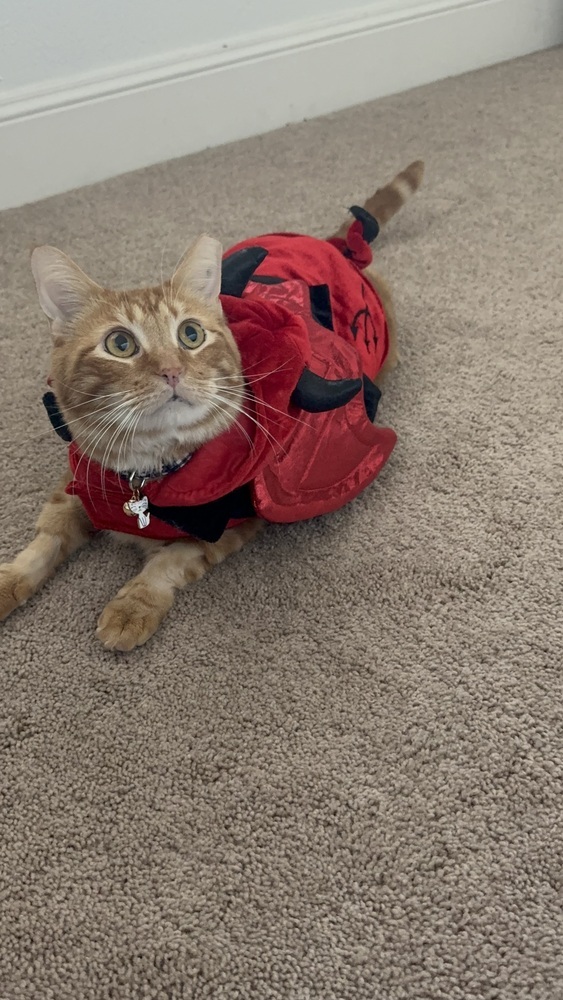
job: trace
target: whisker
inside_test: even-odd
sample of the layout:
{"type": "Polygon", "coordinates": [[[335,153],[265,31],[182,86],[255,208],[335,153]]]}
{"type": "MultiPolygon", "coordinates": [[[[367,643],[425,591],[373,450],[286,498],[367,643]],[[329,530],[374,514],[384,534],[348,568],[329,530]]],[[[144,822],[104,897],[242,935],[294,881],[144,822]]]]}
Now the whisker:
{"type": "Polygon", "coordinates": [[[106,398],[117,395],[122,395],[124,390],[118,390],[114,392],[106,394],[90,393],[78,389],[73,385],[63,382],[59,378],[58,380],[59,384],[64,386],[72,391],[82,395],[97,399],[106,398]]]}
{"type": "MultiPolygon", "coordinates": [[[[308,427],[312,425],[309,422],[277,408],[263,400],[243,392],[242,397],[250,402],[254,402],[257,406],[261,406],[275,413],[279,414],[285,418],[308,427]]],[[[221,387],[219,393],[239,395],[234,393],[227,387],[221,387]]]]}
{"type": "MultiPolygon", "coordinates": [[[[88,433],[83,441],[79,446],[81,451],[85,451],[96,432],[99,427],[106,423],[111,424],[113,418],[120,418],[120,411],[125,410],[134,402],[134,399],[129,399],[120,403],[112,404],[97,411],[93,415],[97,413],[103,413],[104,415],[95,420],[88,429],[88,433]]],[[[79,419],[73,419],[68,423],[76,423],[79,419]]]]}
{"type": "Polygon", "coordinates": [[[99,442],[103,440],[104,436],[111,432],[111,428],[114,423],[118,422],[118,427],[125,414],[118,414],[114,413],[107,415],[97,423],[96,428],[90,435],[86,443],[83,447],[81,456],[75,471],[76,476],[81,463],[86,456],[88,460],[86,470],[86,486],[90,500],[93,504],[93,499],[90,491],[89,480],[89,475],[92,461],[99,442]]]}
{"type": "Polygon", "coordinates": [[[238,416],[233,423],[232,419],[222,412],[221,408],[215,400],[209,400],[212,410],[219,413],[220,417],[222,417],[222,424],[225,430],[230,429],[231,426],[235,426],[247,441],[250,447],[251,451],[256,451],[255,444],[248,433],[239,421],[238,416]]]}
{"type": "MultiPolygon", "coordinates": [[[[66,417],[66,412],[63,416],[67,425],[88,422],[94,417],[102,413],[114,410],[118,404],[115,402],[103,404],[104,406],[95,408],[86,412],[85,414],[70,419],[66,417]]],[[[134,400],[134,397],[130,397],[123,400],[123,404],[128,404],[134,400]]],[[[76,407],[70,407],[67,412],[69,412],[76,407]]]]}
{"type": "Polygon", "coordinates": [[[142,405],[137,408],[137,413],[133,413],[133,417],[121,443],[118,453],[116,468],[118,471],[121,467],[121,458],[122,448],[125,456],[127,446],[132,446],[133,437],[139,422],[145,411],[142,405]]]}
{"type": "Polygon", "coordinates": [[[118,412],[130,407],[130,402],[115,404],[108,413],[94,422],[93,426],[89,428],[89,433],[86,438],[79,446],[81,451],[81,455],[75,471],[77,473],[83,460],[88,456],[87,487],[90,464],[98,444],[110,430],[113,423],[119,422],[124,414],[118,412]]]}
{"type": "MultiPolygon", "coordinates": [[[[137,407],[124,414],[121,419],[114,433],[107,443],[101,463],[100,463],[102,470],[106,470],[108,467],[106,460],[110,454],[115,442],[117,442],[120,435],[127,432],[130,425],[139,412],[137,407]]],[[[103,493],[105,501],[107,502],[107,485],[104,477],[102,480],[103,486],[103,493]]],[[[121,450],[120,446],[118,458],[121,450]]],[[[119,471],[117,469],[110,471],[119,471]]]]}
{"type": "Polygon", "coordinates": [[[237,407],[229,400],[218,396],[215,398],[220,398],[223,403],[235,410],[239,415],[242,411],[250,421],[256,425],[256,426],[274,448],[280,448],[285,454],[285,449],[282,445],[267,428],[260,423],[259,420],[242,407],[237,407]]]}
{"type": "Polygon", "coordinates": [[[285,363],[270,371],[260,373],[251,377],[248,376],[248,369],[241,373],[236,373],[232,375],[216,377],[216,381],[238,380],[242,380],[248,384],[253,384],[262,380],[285,369],[287,364],[285,363]]]}

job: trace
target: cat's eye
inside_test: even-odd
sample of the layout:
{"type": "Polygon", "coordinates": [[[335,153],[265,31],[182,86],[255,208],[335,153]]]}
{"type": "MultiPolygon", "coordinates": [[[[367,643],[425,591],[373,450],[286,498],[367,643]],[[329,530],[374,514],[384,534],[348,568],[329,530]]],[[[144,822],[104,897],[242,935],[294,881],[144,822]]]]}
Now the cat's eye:
{"type": "Polygon", "coordinates": [[[122,358],[129,358],[138,353],[138,346],[136,341],[132,334],[126,330],[121,328],[113,330],[105,339],[104,344],[108,353],[115,357],[122,358]]]}
{"type": "Polygon", "coordinates": [[[202,326],[197,322],[193,320],[188,320],[181,323],[178,329],[178,337],[182,346],[190,350],[194,350],[200,347],[204,342],[206,338],[206,333],[202,326]]]}

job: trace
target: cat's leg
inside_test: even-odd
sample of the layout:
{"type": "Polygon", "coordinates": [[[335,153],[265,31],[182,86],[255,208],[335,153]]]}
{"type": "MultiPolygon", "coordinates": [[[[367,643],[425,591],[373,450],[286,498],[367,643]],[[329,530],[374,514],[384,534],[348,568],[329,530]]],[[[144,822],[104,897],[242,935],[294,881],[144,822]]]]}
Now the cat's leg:
{"type": "Polygon", "coordinates": [[[92,537],[94,530],[78,498],[65,494],[65,487],[71,478],[67,473],[42,510],[36,525],[36,536],[26,548],[11,562],[0,565],[0,620],[6,618],[13,610],[26,602],[70,555],[92,537]]]}
{"type": "Polygon", "coordinates": [[[210,569],[241,548],[260,531],[264,523],[258,519],[253,519],[227,531],[218,542],[180,541],[166,544],[146,542],[144,546],[149,556],[142,571],[124,586],[103,611],[98,622],[97,636],[107,648],[125,651],[145,643],[154,633],[173,604],[175,592],[198,580],[210,569]]]}

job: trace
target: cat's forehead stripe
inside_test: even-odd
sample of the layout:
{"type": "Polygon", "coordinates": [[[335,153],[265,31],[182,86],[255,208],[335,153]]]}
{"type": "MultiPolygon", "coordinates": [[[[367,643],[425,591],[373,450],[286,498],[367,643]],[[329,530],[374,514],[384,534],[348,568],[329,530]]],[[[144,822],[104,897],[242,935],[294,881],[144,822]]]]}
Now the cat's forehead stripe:
{"type": "Polygon", "coordinates": [[[161,298],[158,303],[158,310],[160,314],[163,318],[167,318],[170,316],[175,320],[177,320],[178,316],[177,310],[172,302],[168,302],[163,298],[161,298]]]}
{"type": "Polygon", "coordinates": [[[137,299],[127,300],[122,304],[129,323],[135,323],[146,326],[156,323],[160,325],[164,319],[167,325],[171,317],[176,321],[179,314],[174,304],[160,290],[148,290],[143,293],[142,300],[137,299]]]}

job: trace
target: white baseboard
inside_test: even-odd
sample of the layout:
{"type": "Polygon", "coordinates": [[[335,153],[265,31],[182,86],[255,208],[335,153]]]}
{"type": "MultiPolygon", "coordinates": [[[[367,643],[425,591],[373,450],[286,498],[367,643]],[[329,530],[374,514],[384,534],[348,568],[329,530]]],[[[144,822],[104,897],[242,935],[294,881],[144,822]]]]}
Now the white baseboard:
{"type": "Polygon", "coordinates": [[[0,103],[0,208],[13,207],[121,173],[251,135],[518,56],[563,42],[563,5],[558,0],[389,0],[349,10],[345,16],[293,25],[283,32],[245,38],[221,51],[209,48],[170,54],[166,61],[125,64],[110,74],[76,78],[46,88],[13,92],[0,103]]]}

